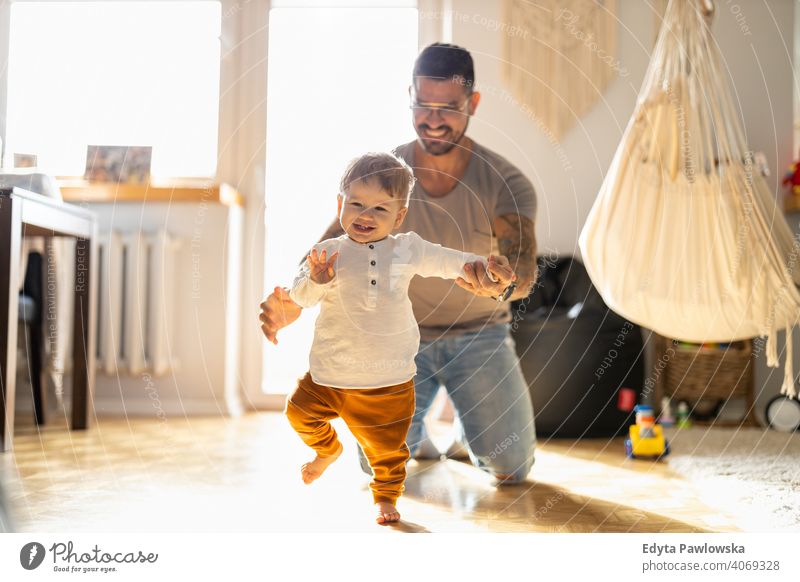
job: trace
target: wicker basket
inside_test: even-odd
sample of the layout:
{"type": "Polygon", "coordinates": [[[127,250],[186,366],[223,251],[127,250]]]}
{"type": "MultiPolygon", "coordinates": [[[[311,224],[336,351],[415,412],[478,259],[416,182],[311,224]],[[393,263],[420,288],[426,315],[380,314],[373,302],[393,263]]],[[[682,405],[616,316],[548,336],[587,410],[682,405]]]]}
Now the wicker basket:
{"type": "Polygon", "coordinates": [[[745,398],[748,413],[742,420],[754,424],[752,341],[748,340],[734,342],[726,349],[721,349],[695,346],[687,347],[661,336],[656,336],[656,365],[660,367],[656,382],[656,405],[660,406],[661,397],[667,395],[674,403],[685,399],[693,408],[705,402],[718,402],[737,397],[745,398]]]}

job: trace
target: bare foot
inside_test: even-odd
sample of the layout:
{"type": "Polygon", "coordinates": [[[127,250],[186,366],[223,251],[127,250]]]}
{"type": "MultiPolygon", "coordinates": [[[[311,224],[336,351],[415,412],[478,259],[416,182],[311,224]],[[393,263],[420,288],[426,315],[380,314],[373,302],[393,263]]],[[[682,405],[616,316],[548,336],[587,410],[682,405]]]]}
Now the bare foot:
{"type": "Polygon", "coordinates": [[[338,451],[332,455],[324,457],[317,455],[315,459],[301,466],[301,475],[305,484],[309,484],[318,479],[331,464],[341,455],[343,448],[340,443],[338,451]]]}
{"type": "Polygon", "coordinates": [[[394,504],[386,502],[376,502],[375,505],[378,511],[378,515],[375,521],[379,524],[384,524],[399,521],[400,519],[400,514],[394,504]]]}

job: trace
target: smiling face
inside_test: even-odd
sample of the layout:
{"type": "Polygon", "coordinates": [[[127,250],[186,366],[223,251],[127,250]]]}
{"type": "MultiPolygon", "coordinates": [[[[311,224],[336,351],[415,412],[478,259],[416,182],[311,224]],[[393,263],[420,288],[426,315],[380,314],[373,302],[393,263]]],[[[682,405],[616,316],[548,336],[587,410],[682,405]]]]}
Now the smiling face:
{"type": "Polygon", "coordinates": [[[418,136],[418,142],[424,151],[432,155],[442,155],[451,151],[463,138],[468,126],[470,116],[474,114],[480,98],[480,93],[470,91],[458,77],[448,80],[440,80],[418,77],[410,89],[414,127],[418,136]]]}
{"type": "Polygon", "coordinates": [[[402,199],[394,198],[380,187],[376,180],[358,180],[351,183],[344,193],[338,196],[338,212],[341,226],[351,239],[360,243],[366,243],[380,240],[386,237],[403,222],[407,211],[402,199]]]}

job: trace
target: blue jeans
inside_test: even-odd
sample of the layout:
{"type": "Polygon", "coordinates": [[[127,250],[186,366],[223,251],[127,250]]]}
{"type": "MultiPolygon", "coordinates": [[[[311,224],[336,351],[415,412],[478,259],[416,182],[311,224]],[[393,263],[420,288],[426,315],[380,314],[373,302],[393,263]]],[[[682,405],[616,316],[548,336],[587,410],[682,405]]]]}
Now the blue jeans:
{"type": "MultiPolygon", "coordinates": [[[[417,373],[414,379],[416,400],[415,414],[406,440],[412,457],[425,436],[424,419],[441,385],[445,387],[454,405],[462,426],[464,443],[475,466],[495,476],[510,477],[506,482],[523,481],[533,466],[536,441],[533,411],[527,384],[522,374],[510,330],[510,325],[501,323],[488,326],[479,331],[422,343],[416,357],[417,373]]],[[[362,469],[371,473],[360,450],[362,469]]]]}

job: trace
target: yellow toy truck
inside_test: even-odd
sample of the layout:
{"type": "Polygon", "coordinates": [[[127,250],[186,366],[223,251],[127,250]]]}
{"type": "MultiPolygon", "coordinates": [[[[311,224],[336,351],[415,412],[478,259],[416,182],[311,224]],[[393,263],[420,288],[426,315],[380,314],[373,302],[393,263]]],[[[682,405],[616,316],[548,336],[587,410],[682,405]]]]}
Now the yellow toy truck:
{"type": "Polygon", "coordinates": [[[627,457],[637,459],[661,459],[670,453],[669,445],[664,436],[662,426],[655,423],[653,408],[646,405],[637,405],[635,409],[636,415],[636,424],[629,426],[629,437],[625,439],[625,451],[627,457]]]}

